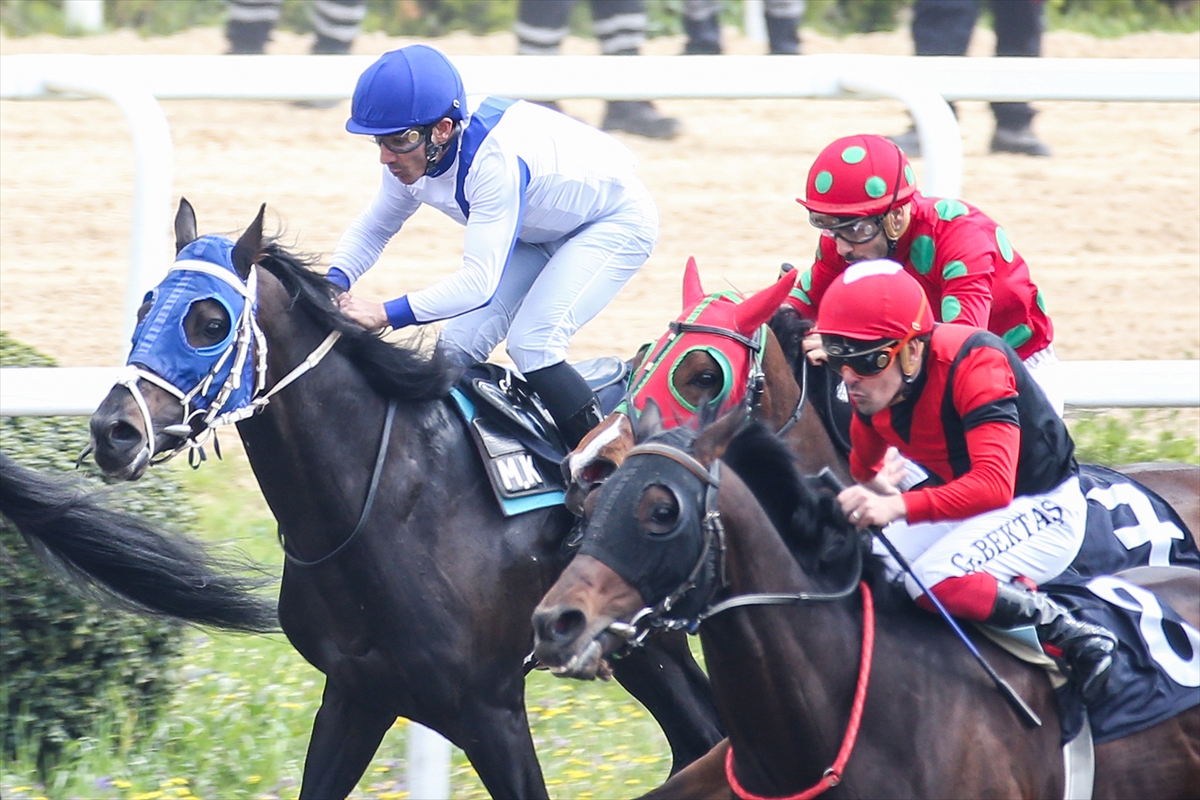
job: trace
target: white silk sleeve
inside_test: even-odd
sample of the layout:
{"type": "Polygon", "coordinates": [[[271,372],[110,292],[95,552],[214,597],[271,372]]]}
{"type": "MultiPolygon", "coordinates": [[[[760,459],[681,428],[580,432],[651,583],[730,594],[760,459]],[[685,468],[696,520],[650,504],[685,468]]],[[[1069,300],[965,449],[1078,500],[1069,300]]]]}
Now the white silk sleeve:
{"type": "Polygon", "coordinates": [[[519,234],[529,170],[517,155],[494,149],[476,156],[464,185],[464,195],[470,207],[464,237],[463,266],[446,278],[424,289],[409,293],[408,299],[416,320],[422,323],[451,318],[483,306],[492,299],[519,234]]]}

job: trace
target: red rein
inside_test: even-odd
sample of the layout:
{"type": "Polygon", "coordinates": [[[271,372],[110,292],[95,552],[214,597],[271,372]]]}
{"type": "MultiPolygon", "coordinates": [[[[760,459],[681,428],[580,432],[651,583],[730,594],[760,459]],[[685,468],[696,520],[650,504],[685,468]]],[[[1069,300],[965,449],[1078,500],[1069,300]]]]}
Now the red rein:
{"type": "Polygon", "coordinates": [[[867,583],[863,581],[860,585],[863,605],[863,633],[859,676],[847,729],[834,764],[827,769],[818,783],[808,789],[793,795],[773,798],[754,794],[746,790],[737,780],[734,770],[734,751],[731,743],[725,758],[725,773],[730,786],[741,800],[809,800],[821,794],[830,788],[839,784],[845,767],[855,743],[860,726],[870,674],[874,640],[874,621],[873,598],[867,583]]]}

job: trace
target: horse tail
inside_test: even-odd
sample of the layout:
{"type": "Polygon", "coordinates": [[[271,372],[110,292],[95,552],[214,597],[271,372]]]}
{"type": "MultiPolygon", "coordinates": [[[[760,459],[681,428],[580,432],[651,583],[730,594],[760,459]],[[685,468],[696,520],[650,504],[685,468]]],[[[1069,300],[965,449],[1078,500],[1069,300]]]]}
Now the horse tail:
{"type": "Polygon", "coordinates": [[[270,632],[278,630],[278,619],[274,604],[253,592],[272,581],[263,575],[248,578],[243,570],[249,565],[214,556],[204,544],[191,537],[159,532],[142,518],[110,508],[99,499],[100,493],[87,491],[74,481],[50,477],[17,464],[8,456],[0,452],[0,512],[11,521],[42,560],[81,584],[81,588],[98,589],[102,599],[113,599],[134,610],[187,622],[241,632],[270,632]]]}

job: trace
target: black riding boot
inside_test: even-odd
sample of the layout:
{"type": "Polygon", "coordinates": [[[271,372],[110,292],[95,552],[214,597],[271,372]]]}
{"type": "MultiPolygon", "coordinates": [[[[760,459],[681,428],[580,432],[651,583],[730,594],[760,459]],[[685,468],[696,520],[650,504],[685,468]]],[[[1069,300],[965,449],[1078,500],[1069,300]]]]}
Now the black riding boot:
{"type": "Polygon", "coordinates": [[[1101,626],[1077,620],[1068,609],[1043,593],[1029,590],[1019,586],[998,581],[998,590],[994,608],[987,622],[998,627],[1010,628],[1022,625],[1034,625],[1040,642],[1062,650],[1062,658],[1058,659],[1069,679],[1075,684],[1086,704],[1098,697],[1107,679],[1116,646],[1116,638],[1110,631],[1101,626]]]}
{"type": "Polygon", "coordinates": [[[714,14],[701,19],[692,19],[684,16],[684,26],[687,37],[684,54],[702,54],[717,55],[722,53],[720,34],[719,14],[714,14]]]}
{"type": "Polygon", "coordinates": [[[568,364],[564,361],[539,370],[531,371],[524,376],[554,420],[564,443],[568,448],[573,449],[591,429],[601,421],[599,404],[594,394],[584,379],[568,364]]]}

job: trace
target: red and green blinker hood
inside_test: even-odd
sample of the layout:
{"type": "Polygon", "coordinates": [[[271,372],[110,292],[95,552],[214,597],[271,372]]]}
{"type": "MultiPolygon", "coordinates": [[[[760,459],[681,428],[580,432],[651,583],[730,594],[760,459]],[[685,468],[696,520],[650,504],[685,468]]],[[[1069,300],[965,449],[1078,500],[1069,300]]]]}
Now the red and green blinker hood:
{"type": "Polygon", "coordinates": [[[795,271],[788,272],[770,287],[745,298],[728,291],[706,294],[702,288],[695,259],[689,257],[683,279],[683,313],[648,351],[645,359],[638,365],[630,382],[633,418],[639,416],[649,399],[654,399],[662,413],[664,427],[673,427],[694,418],[699,409],[683,398],[675,386],[676,373],[687,355],[696,350],[706,351],[722,369],[723,385],[714,399],[722,412],[744,401],[751,381],[761,374],[761,363],[767,335],[765,324],[785,301],[794,284],[795,271]]]}

